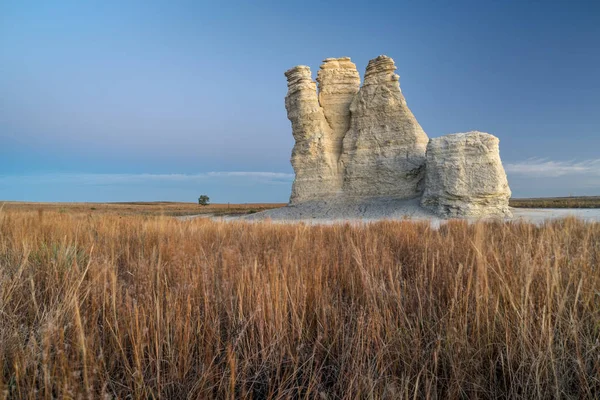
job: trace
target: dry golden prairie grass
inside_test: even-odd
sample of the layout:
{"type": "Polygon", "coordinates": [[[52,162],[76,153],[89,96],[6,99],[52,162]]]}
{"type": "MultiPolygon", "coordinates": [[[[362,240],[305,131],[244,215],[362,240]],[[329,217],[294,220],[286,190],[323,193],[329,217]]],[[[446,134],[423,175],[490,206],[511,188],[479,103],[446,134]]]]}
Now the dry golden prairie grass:
{"type": "Polygon", "coordinates": [[[394,398],[597,398],[600,393],[600,226],[569,219],[543,225],[451,222],[434,231],[428,224],[405,221],[354,225],[315,226],[216,222],[199,219],[184,222],[166,217],[119,216],[0,210],[0,398],[394,398]]]}

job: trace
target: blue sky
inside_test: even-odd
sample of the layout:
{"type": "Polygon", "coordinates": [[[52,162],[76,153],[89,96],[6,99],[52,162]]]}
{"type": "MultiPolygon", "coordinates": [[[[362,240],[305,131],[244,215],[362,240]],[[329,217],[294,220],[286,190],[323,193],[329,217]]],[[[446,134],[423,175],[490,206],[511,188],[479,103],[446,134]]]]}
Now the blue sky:
{"type": "Polygon", "coordinates": [[[594,1],[411,1],[275,2],[134,1],[54,1],[0,0],[0,199],[36,201],[125,201],[146,200],[195,201],[200,194],[208,194],[214,202],[286,202],[294,175],[289,162],[293,140],[283,104],[287,88],[283,72],[297,64],[309,65],[315,75],[322,58],[351,56],[362,76],[368,60],[384,53],[394,58],[407,102],[429,137],[472,130],[486,131],[501,138],[501,152],[514,196],[600,195],[600,5],[594,1]]]}

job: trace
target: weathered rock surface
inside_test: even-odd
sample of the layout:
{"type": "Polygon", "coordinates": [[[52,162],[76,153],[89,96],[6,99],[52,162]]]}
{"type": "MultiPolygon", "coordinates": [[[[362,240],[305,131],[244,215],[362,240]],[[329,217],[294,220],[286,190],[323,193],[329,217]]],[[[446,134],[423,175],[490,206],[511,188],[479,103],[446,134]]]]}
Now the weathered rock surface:
{"type": "Polygon", "coordinates": [[[334,195],[341,189],[342,180],[338,167],[338,161],[339,155],[334,150],[336,146],[332,142],[333,134],[331,128],[327,122],[324,112],[318,101],[316,83],[312,80],[310,68],[306,66],[297,66],[285,72],[288,83],[288,91],[285,101],[288,118],[291,122],[295,145],[292,152],[291,161],[296,175],[289,203],[295,203],[308,200],[324,198],[334,195]]]}
{"type": "Polygon", "coordinates": [[[499,153],[499,140],[495,136],[481,132],[474,131],[466,133],[453,134],[431,139],[427,147],[427,152],[425,188],[421,202],[422,206],[442,217],[462,217],[507,216],[511,215],[508,203],[511,193],[499,153]]]}
{"type": "Polygon", "coordinates": [[[399,76],[395,74],[396,67],[391,57],[379,56],[368,63],[362,88],[355,64],[347,57],[325,59],[317,75],[318,89],[308,66],[297,66],[287,71],[288,91],[285,102],[295,141],[291,161],[296,174],[290,199],[290,207],[276,213],[281,216],[300,215],[320,215],[326,217],[336,215],[332,208],[337,208],[352,215],[371,217],[376,215],[398,216],[393,207],[397,207],[400,213],[414,215],[433,212],[442,217],[476,218],[490,216],[510,216],[508,201],[511,194],[499,154],[499,140],[488,133],[474,132],[449,135],[429,140],[407,105],[399,85],[399,76]],[[418,213],[411,208],[420,202],[422,207],[418,213]]]}
{"type": "Polygon", "coordinates": [[[419,196],[422,192],[422,182],[424,175],[425,155],[428,138],[408,107],[399,85],[399,76],[395,74],[396,67],[393,60],[386,56],[380,56],[368,62],[363,85],[350,105],[351,125],[343,140],[343,150],[341,158],[344,170],[343,192],[345,196],[358,197],[393,196],[400,198],[411,198],[419,196]]]}
{"type": "Polygon", "coordinates": [[[332,136],[331,141],[334,147],[333,150],[340,157],[342,153],[342,144],[344,137],[350,126],[350,105],[359,89],[360,85],[360,77],[355,65],[348,56],[340,58],[328,58],[324,60],[317,75],[317,79],[319,93],[318,97],[320,105],[323,109],[327,121],[332,130],[332,136]]]}

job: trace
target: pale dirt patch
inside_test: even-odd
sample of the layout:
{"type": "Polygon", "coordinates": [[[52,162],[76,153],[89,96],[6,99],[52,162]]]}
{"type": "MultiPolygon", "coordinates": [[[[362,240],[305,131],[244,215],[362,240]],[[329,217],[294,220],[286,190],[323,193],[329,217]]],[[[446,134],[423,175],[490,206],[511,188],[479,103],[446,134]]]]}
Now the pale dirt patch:
{"type": "MultiPolygon", "coordinates": [[[[375,199],[346,200],[331,200],[309,201],[301,204],[269,210],[248,215],[232,216],[212,216],[207,214],[195,216],[178,217],[182,220],[187,220],[198,217],[209,217],[216,220],[229,221],[261,221],[268,220],[279,223],[298,222],[317,224],[374,222],[381,220],[401,220],[430,221],[434,227],[448,220],[439,217],[424,209],[419,204],[419,199],[373,198],[375,199]]],[[[513,218],[505,218],[504,221],[520,221],[538,224],[554,219],[570,217],[575,217],[588,222],[600,222],[600,209],[549,209],[527,208],[511,208],[513,218]]]]}

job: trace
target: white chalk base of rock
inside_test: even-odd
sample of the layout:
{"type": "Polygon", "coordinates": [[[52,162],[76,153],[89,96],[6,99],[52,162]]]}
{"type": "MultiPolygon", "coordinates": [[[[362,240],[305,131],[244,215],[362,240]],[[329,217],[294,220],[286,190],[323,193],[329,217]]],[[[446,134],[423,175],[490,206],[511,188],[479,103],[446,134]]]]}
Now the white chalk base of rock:
{"type": "MultiPolygon", "coordinates": [[[[253,214],[241,217],[236,217],[232,219],[239,219],[256,221],[263,220],[270,220],[284,222],[324,222],[345,221],[349,222],[389,220],[402,220],[425,221],[438,223],[445,220],[431,211],[421,207],[419,198],[409,199],[390,197],[383,197],[352,199],[344,197],[337,197],[324,200],[313,200],[253,214]]],[[[494,216],[486,216],[474,218],[462,217],[468,220],[504,220],[504,217],[494,216]]]]}
{"type": "MultiPolygon", "coordinates": [[[[245,216],[232,216],[226,217],[207,214],[175,217],[179,220],[186,221],[201,218],[208,218],[217,221],[246,221],[251,222],[270,221],[277,223],[334,224],[355,224],[375,222],[386,220],[397,220],[428,223],[434,228],[440,227],[448,220],[439,217],[420,207],[418,199],[407,200],[382,198],[363,201],[357,204],[337,204],[336,200],[310,201],[294,206],[283,207],[245,216]]],[[[600,209],[557,209],[511,208],[513,218],[492,216],[481,218],[462,218],[468,222],[485,221],[508,221],[541,224],[557,219],[568,218],[576,218],[585,222],[600,222],[600,209]]]]}
{"type": "Polygon", "coordinates": [[[435,218],[435,215],[419,205],[419,199],[404,199],[384,197],[349,199],[345,197],[338,197],[324,200],[313,200],[266,211],[242,217],[246,220],[302,221],[316,220],[321,221],[343,221],[393,219],[428,219],[435,218]]]}

